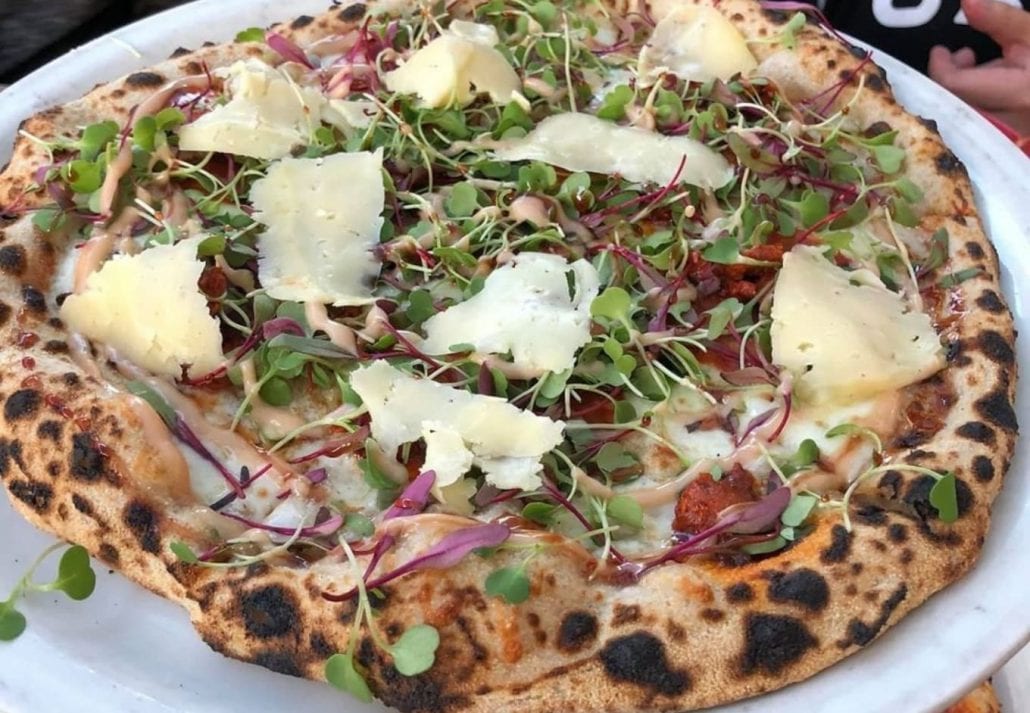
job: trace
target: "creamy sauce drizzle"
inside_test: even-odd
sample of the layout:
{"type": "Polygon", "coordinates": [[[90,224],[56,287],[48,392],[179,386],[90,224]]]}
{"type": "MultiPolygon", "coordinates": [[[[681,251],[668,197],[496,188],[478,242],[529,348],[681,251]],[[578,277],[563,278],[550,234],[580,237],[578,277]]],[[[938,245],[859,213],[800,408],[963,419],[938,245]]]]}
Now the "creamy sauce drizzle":
{"type": "Polygon", "coordinates": [[[356,336],[354,330],[329,318],[325,304],[310,301],[305,303],[305,316],[312,330],[321,331],[325,333],[333,344],[353,356],[357,356],[358,352],[356,336]]]}
{"type": "Polygon", "coordinates": [[[136,396],[124,395],[125,399],[141,423],[143,437],[146,444],[155,451],[163,466],[163,473],[166,477],[166,486],[168,494],[178,501],[185,502],[193,499],[193,492],[191,488],[189,466],[164,422],[148,403],[136,396]]]}
{"type": "Polygon", "coordinates": [[[245,394],[250,400],[250,414],[252,418],[266,436],[273,439],[278,439],[303,426],[305,422],[300,417],[288,410],[272,406],[263,401],[259,393],[253,358],[248,358],[239,363],[245,394]]]}

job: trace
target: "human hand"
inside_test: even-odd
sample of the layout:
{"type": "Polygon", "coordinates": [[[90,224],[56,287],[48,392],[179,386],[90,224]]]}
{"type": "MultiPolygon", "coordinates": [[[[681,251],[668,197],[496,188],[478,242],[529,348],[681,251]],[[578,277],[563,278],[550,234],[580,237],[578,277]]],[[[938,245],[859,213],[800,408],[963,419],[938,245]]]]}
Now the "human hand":
{"type": "Polygon", "coordinates": [[[973,51],[968,47],[952,52],[942,46],[932,48],[929,60],[929,73],[930,77],[975,107],[989,113],[1023,135],[1030,134],[1030,12],[993,0],[962,0],[961,4],[971,26],[988,35],[1001,46],[1003,54],[1001,58],[977,65],[973,51]]]}

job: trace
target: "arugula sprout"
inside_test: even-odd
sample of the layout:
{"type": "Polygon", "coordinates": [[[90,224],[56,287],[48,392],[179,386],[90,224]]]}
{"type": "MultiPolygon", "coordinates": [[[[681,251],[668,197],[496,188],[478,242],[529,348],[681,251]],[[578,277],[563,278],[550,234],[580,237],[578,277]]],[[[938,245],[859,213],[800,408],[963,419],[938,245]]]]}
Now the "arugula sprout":
{"type": "Polygon", "coordinates": [[[527,600],[530,595],[530,581],[525,571],[525,564],[521,566],[500,568],[494,571],[486,578],[484,590],[487,595],[504,599],[508,604],[519,604],[527,600]]]}
{"type": "Polygon", "coordinates": [[[70,598],[78,602],[87,598],[95,591],[96,576],[91,566],[88,553],[81,545],[71,545],[59,559],[57,577],[49,583],[35,583],[32,579],[36,571],[47,557],[65,544],[58,542],[44,551],[17,583],[8,598],[0,603],[0,641],[11,641],[19,637],[25,630],[27,623],[26,618],[16,607],[18,600],[27,594],[33,592],[62,591],[70,598]]]}

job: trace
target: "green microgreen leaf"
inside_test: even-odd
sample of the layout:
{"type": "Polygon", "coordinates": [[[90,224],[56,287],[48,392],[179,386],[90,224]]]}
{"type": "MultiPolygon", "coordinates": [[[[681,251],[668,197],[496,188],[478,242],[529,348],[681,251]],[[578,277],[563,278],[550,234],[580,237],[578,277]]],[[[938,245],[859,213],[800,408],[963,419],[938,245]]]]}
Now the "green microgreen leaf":
{"type": "Polygon", "coordinates": [[[485,591],[487,595],[501,598],[510,604],[519,604],[527,600],[530,595],[530,581],[522,567],[505,567],[493,571],[487,578],[485,584],[485,591]]]}
{"type": "Polygon", "coordinates": [[[923,262],[921,266],[922,270],[926,272],[932,271],[944,264],[949,259],[949,235],[947,229],[943,227],[935,231],[930,240],[930,248],[927,257],[923,262]]]}
{"type": "Polygon", "coordinates": [[[46,207],[36,210],[33,214],[32,225],[44,233],[51,233],[63,226],[66,221],[67,217],[63,211],[56,207],[46,207]]]}
{"type": "Polygon", "coordinates": [[[81,137],[77,144],[80,151],[80,158],[89,161],[94,161],[107,144],[119,135],[119,125],[113,121],[108,120],[100,123],[90,125],[85,128],[81,137]]]}
{"type": "Polygon", "coordinates": [[[613,286],[608,288],[594,299],[590,307],[592,318],[603,318],[612,321],[628,322],[632,305],[632,300],[628,292],[621,287],[613,286]]]}
{"type": "Polygon", "coordinates": [[[613,415],[615,423],[621,424],[633,422],[637,420],[637,414],[635,406],[628,400],[615,402],[613,415]]]}
{"type": "Polygon", "coordinates": [[[626,106],[634,100],[635,93],[628,85],[618,85],[610,90],[604,97],[601,105],[596,112],[596,117],[612,121],[617,121],[621,119],[625,116],[626,106]]]}
{"type": "Polygon", "coordinates": [[[554,23],[557,17],[558,11],[555,5],[547,0],[541,0],[529,7],[530,14],[542,25],[544,29],[550,29],[554,23]]]}
{"type": "Polygon", "coordinates": [[[226,239],[224,235],[220,234],[215,234],[201,240],[197,247],[197,253],[198,257],[212,257],[217,255],[221,255],[224,251],[226,246],[226,239]]]}
{"type": "Polygon", "coordinates": [[[478,208],[478,196],[476,188],[470,183],[464,182],[453,185],[444,203],[447,214],[451,217],[467,217],[475,213],[478,208]]]}
{"type": "Polygon", "coordinates": [[[954,287],[980,274],[980,268],[972,267],[950,273],[940,278],[937,283],[941,288],[949,288],[954,287]]]}
{"type": "Polygon", "coordinates": [[[200,561],[195,552],[185,543],[181,541],[174,541],[170,543],[169,548],[172,552],[179,560],[188,564],[195,564],[200,561]]]}
{"type": "Polygon", "coordinates": [[[373,535],[375,531],[375,526],[371,519],[358,513],[347,513],[344,523],[344,528],[358,537],[363,538],[369,537],[373,535]]]}
{"type": "Polygon", "coordinates": [[[410,628],[404,632],[395,644],[389,648],[389,653],[394,657],[394,665],[401,674],[407,676],[415,676],[431,668],[435,660],[435,654],[440,642],[439,632],[432,626],[421,624],[410,628]]]}
{"type": "Polygon", "coordinates": [[[771,553],[779,550],[786,546],[788,540],[779,535],[770,540],[744,545],[739,549],[745,553],[751,555],[758,555],[771,553]]]}
{"type": "Polygon", "coordinates": [[[898,194],[910,203],[915,204],[920,202],[923,198],[923,194],[921,190],[916,184],[906,177],[902,177],[893,183],[894,187],[898,194]]]}
{"type": "Polygon", "coordinates": [[[631,467],[638,465],[638,460],[632,453],[623,446],[615,442],[610,442],[603,445],[593,459],[596,464],[606,475],[621,469],[631,467]]]}
{"type": "Polygon", "coordinates": [[[804,439],[799,445],[797,452],[790,457],[787,461],[780,465],[785,475],[790,475],[809,466],[818,460],[820,453],[818,446],[814,440],[810,439],[804,439]]]}
{"type": "Polygon", "coordinates": [[[617,495],[608,501],[607,508],[607,515],[612,520],[635,529],[640,529],[643,525],[643,510],[640,504],[634,499],[625,495],[617,495]]]}
{"type": "Polygon", "coordinates": [[[567,383],[572,373],[572,369],[568,369],[561,372],[554,372],[550,373],[543,379],[543,383],[538,393],[542,397],[546,399],[556,399],[564,393],[567,383]]]}
{"type": "Polygon", "coordinates": [[[144,116],[135,122],[132,134],[134,145],[147,152],[153,152],[156,145],[157,123],[155,118],[151,116],[144,116]]]}
{"type": "Polygon", "coordinates": [[[359,700],[367,703],[372,701],[373,695],[365,679],[355,666],[352,653],[336,653],[327,660],[324,671],[327,682],[339,689],[349,693],[359,700]]]}
{"type": "Polygon", "coordinates": [[[881,170],[886,174],[892,174],[896,173],[900,170],[906,154],[904,150],[898,147],[891,145],[878,145],[869,147],[872,153],[875,161],[881,170]]]}
{"type": "Polygon", "coordinates": [[[25,630],[27,623],[24,615],[14,608],[13,600],[9,600],[4,602],[0,603],[0,640],[5,642],[12,641],[19,637],[25,630]]]}
{"type": "Polygon", "coordinates": [[[717,240],[702,251],[702,257],[709,262],[721,264],[732,264],[737,262],[739,258],[739,244],[735,238],[731,237],[724,237],[717,240]]]}
{"type": "Polygon", "coordinates": [[[707,311],[710,316],[706,338],[710,340],[716,339],[722,335],[728,325],[737,319],[743,309],[743,305],[735,298],[729,298],[719,303],[717,306],[707,311]]]}
{"type": "Polygon", "coordinates": [[[59,562],[57,578],[51,583],[45,586],[49,589],[61,590],[72,599],[78,601],[88,598],[95,591],[96,577],[91,565],[88,553],[83,546],[73,545],[65,551],[59,562]]]}
{"type": "Polygon", "coordinates": [[[170,429],[174,429],[177,421],[177,414],[165,399],[158,392],[143,381],[134,380],[126,383],[126,389],[132,394],[144,400],[162,419],[170,429]]]}
{"type": "Polygon", "coordinates": [[[551,166],[541,162],[533,161],[529,165],[521,166],[518,171],[518,189],[522,192],[537,192],[546,191],[557,184],[557,175],[555,169],[551,166]]]}
{"type": "Polygon", "coordinates": [[[783,27],[779,36],[779,43],[785,48],[792,51],[796,46],[796,33],[804,27],[807,20],[806,15],[802,12],[795,12],[787,23],[783,27]]]}
{"type": "Polygon", "coordinates": [[[798,527],[805,521],[819,500],[816,496],[804,493],[800,493],[793,497],[787,507],[781,515],[781,522],[788,527],[798,527]]]}
{"type": "Polygon", "coordinates": [[[365,446],[366,457],[361,460],[361,466],[365,482],[371,487],[378,490],[389,491],[397,490],[397,484],[378,468],[370,454],[378,451],[378,446],[373,439],[366,439],[365,446]]]}
{"type": "Polygon", "coordinates": [[[280,407],[289,405],[292,401],[293,395],[289,382],[284,378],[276,377],[272,377],[265,382],[261,387],[259,392],[262,400],[271,406],[280,407]]]}
{"type": "Polygon", "coordinates": [[[420,325],[435,314],[434,302],[431,294],[428,290],[418,289],[411,292],[408,296],[408,306],[405,311],[405,314],[414,327],[420,325]]]}
{"type": "Polygon", "coordinates": [[[235,42],[265,42],[265,31],[259,27],[251,27],[237,33],[235,37],[235,42]]]}
{"type": "MultiPolygon", "coordinates": [[[[494,135],[498,138],[503,135],[510,129],[516,127],[526,130],[527,132],[533,128],[533,121],[520,104],[516,102],[512,101],[505,106],[501,113],[500,119],[494,130],[494,135]]],[[[510,166],[507,164],[503,164],[503,175],[497,176],[491,176],[497,178],[506,178],[510,173],[510,166]]],[[[488,175],[487,171],[492,169],[485,169],[480,166],[481,171],[488,175]]]]}
{"type": "Polygon", "coordinates": [[[70,188],[77,193],[91,193],[100,188],[102,181],[102,170],[95,162],[78,159],[65,164],[61,170],[62,176],[70,188]]]}
{"type": "Polygon", "coordinates": [[[532,502],[525,505],[521,512],[521,516],[532,521],[546,526],[552,523],[558,507],[540,502],[532,502]]]}
{"type": "Polygon", "coordinates": [[[934,484],[929,493],[929,503],[937,510],[939,518],[944,522],[949,523],[954,522],[958,519],[957,482],[954,473],[946,473],[934,484]]]}

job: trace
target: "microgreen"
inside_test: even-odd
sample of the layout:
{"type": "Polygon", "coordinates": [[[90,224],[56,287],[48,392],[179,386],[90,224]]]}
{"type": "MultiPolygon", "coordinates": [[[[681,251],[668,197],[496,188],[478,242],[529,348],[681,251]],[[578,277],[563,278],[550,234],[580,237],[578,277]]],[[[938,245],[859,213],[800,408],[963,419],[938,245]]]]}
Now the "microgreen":
{"type": "Polygon", "coordinates": [[[816,496],[805,493],[800,493],[793,496],[789,504],[781,516],[781,522],[785,525],[791,527],[797,527],[803,524],[819,500],[816,496]]]}
{"type": "Polygon", "coordinates": [[[737,262],[739,258],[739,245],[736,239],[731,237],[725,237],[719,239],[707,247],[702,251],[702,255],[708,262],[724,264],[731,264],[737,262]]]}
{"type": "Polygon", "coordinates": [[[937,283],[939,286],[946,289],[954,287],[962,283],[979,275],[981,269],[975,268],[968,268],[947,274],[940,278],[937,283]]]}
{"type": "Polygon", "coordinates": [[[519,604],[527,600],[530,595],[530,581],[525,572],[525,566],[507,567],[495,570],[486,578],[484,590],[488,596],[501,598],[510,604],[519,604]]]}
{"type": "Polygon", "coordinates": [[[265,38],[265,30],[259,27],[251,27],[237,33],[235,37],[235,42],[264,42],[265,38]]]}
{"type": "Polygon", "coordinates": [[[422,673],[431,668],[435,660],[435,654],[440,642],[439,633],[434,627],[422,624],[412,627],[404,631],[401,637],[387,650],[394,657],[394,665],[401,674],[407,676],[413,676],[422,673]]]}
{"type": "Polygon", "coordinates": [[[928,497],[930,504],[937,510],[939,518],[944,522],[949,523],[954,522],[958,519],[957,482],[954,474],[949,472],[940,477],[931,488],[928,497]]]}
{"type": "Polygon", "coordinates": [[[618,495],[607,502],[607,514],[610,519],[616,522],[630,527],[634,529],[640,529],[643,525],[643,509],[637,501],[628,495],[618,495]]]}
{"type": "Polygon", "coordinates": [[[41,592],[62,591],[70,598],[77,601],[88,598],[95,590],[96,576],[92,569],[87,551],[79,545],[70,546],[59,559],[57,577],[49,583],[35,583],[32,578],[38,568],[49,555],[61,547],[64,543],[57,543],[44,551],[17,583],[8,598],[0,603],[0,641],[10,641],[19,637],[25,630],[27,623],[23,614],[16,609],[16,604],[20,598],[31,592],[41,592]]]}

